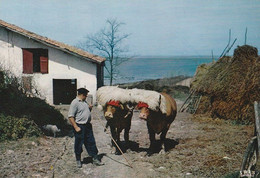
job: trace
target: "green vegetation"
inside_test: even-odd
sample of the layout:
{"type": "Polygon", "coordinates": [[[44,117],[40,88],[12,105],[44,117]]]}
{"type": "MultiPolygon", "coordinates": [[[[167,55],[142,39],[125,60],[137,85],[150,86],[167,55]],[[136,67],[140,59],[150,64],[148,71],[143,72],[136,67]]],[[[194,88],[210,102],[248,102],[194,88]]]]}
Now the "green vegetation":
{"type": "Polygon", "coordinates": [[[17,139],[25,137],[39,136],[43,133],[41,131],[33,121],[26,118],[18,118],[10,116],[6,116],[2,114],[0,116],[0,141],[9,140],[17,140],[17,139]]]}
{"type": "Polygon", "coordinates": [[[48,104],[43,100],[32,95],[32,94],[28,95],[28,92],[25,91],[21,85],[18,78],[9,73],[4,71],[0,71],[0,141],[7,140],[13,140],[25,137],[38,136],[43,133],[42,126],[46,124],[52,124],[57,125],[57,127],[64,131],[68,126],[66,121],[61,113],[52,106],[48,104]]]}

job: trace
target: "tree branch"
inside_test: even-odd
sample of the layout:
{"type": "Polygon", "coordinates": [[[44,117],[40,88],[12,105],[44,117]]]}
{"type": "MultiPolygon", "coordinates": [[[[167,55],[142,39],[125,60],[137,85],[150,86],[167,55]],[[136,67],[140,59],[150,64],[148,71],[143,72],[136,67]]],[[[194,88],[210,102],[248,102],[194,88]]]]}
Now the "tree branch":
{"type": "Polygon", "coordinates": [[[124,40],[128,38],[130,34],[125,34],[121,35],[120,32],[120,27],[125,24],[121,22],[119,22],[115,19],[109,19],[105,22],[107,23],[105,27],[103,28],[97,33],[96,34],[87,36],[87,41],[83,43],[82,42],[77,45],[82,49],[91,50],[89,49],[96,51],[99,55],[103,55],[107,58],[106,64],[108,64],[104,66],[109,76],[110,80],[110,84],[112,85],[112,80],[116,78],[119,73],[117,69],[119,65],[120,65],[128,60],[128,58],[119,57],[119,56],[123,56],[124,53],[128,52],[128,49],[121,44],[125,41],[124,40]]]}

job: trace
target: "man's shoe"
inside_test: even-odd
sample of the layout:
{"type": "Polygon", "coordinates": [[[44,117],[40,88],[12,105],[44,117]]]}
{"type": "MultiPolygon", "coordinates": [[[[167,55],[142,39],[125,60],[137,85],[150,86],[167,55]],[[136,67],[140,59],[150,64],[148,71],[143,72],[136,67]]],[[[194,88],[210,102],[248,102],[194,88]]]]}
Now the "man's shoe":
{"type": "Polygon", "coordinates": [[[99,161],[99,160],[94,158],[93,160],[93,164],[97,166],[101,166],[105,164],[99,161]]]}
{"type": "Polygon", "coordinates": [[[77,160],[76,163],[77,163],[77,167],[80,168],[82,167],[82,164],[80,160],[77,160]]]}

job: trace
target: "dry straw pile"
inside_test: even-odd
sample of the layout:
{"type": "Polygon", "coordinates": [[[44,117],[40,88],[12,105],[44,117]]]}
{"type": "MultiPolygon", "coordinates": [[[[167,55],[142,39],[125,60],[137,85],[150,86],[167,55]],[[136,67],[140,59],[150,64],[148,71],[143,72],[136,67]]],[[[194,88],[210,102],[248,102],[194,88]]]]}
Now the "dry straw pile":
{"type": "Polygon", "coordinates": [[[254,122],[254,114],[253,101],[260,101],[260,58],[258,55],[258,50],[252,46],[244,45],[235,49],[233,57],[224,57],[220,59],[215,63],[206,65],[206,64],[199,66],[197,70],[194,78],[191,84],[191,90],[201,94],[202,98],[196,113],[202,114],[209,113],[213,117],[219,117],[219,118],[235,120],[245,122],[254,122]]]}

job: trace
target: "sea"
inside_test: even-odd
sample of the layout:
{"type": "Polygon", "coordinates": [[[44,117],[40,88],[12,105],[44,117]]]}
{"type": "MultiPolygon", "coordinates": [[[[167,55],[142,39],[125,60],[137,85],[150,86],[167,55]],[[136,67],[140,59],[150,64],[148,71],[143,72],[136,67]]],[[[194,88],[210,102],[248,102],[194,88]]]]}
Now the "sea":
{"type": "MultiPolygon", "coordinates": [[[[177,56],[179,57],[173,56],[175,57],[138,57],[130,59],[125,62],[121,64],[117,67],[117,73],[114,78],[113,84],[130,83],[135,82],[152,79],[157,79],[173,77],[180,76],[180,75],[193,77],[195,73],[198,66],[204,63],[210,63],[215,59],[210,56],[177,56]]],[[[109,79],[106,77],[107,73],[105,69],[105,77],[104,81],[105,85],[109,85],[109,79]]]]}

